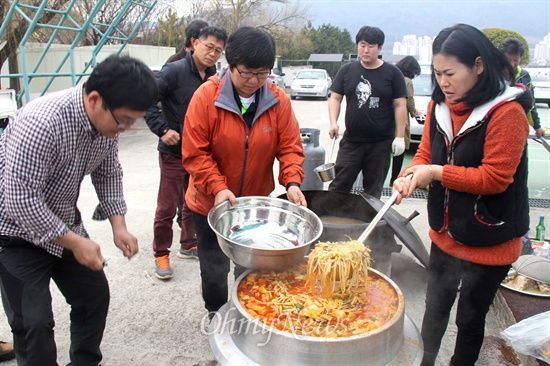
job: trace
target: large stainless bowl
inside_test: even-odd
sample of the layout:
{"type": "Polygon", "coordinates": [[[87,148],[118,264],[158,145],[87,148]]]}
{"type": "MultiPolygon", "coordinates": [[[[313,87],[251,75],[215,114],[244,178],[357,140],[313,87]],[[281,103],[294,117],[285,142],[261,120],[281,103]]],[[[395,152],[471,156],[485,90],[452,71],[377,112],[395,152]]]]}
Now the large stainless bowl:
{"type": "Polygon", "coordinates": [[[213,207],[208,214],[208,223],[217,236],[218,242],[223,252],[236,263],[247,268],[258,270],[278,270],[298,263],[308,252],[310,245],[317,241],[322,232],[322,223],[318,216],[310,210],[279,198],[250,196],[237,198],[237,205],[233,207],[226,201],[213,207]]]}

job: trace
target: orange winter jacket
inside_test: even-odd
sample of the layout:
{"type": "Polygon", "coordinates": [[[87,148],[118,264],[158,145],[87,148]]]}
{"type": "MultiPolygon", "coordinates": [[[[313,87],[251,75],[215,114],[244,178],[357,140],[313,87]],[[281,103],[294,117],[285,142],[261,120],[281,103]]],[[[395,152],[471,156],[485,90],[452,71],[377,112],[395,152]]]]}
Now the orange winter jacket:
{"type": "Polygon", "coordinates": [[[292,182],[301,184],[304,177],[302,166],[305,159],[300,133],[300,128],[291,106],[290,100],[283,90],[267,82],[258,90],[256,112],[251,129],[245,122],[235,99],[234,90],[228,70],[223,77],[213,76],[196,90],[186,114],[182,142],[182,151],[183,165],[190,174],[190,180],[185,199],[186,203],[192,211],[206,216],[213,206],[215,195],[223,189],[230,189],[236,197],[245,196],[268,196],[275,188],[273,172],[273,165],[276,158],[280,162],[279,183],[284,186],[292,182]]]}

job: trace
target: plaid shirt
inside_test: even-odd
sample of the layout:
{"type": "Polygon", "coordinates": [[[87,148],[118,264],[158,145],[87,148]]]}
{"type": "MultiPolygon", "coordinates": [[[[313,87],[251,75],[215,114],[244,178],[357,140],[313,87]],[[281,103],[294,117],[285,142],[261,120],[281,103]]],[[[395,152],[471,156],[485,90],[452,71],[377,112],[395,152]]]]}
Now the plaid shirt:
{"type": "Polygon", "coordinates": [[[99,202],[93,215],[93,220],[104,220],[111,216],[125,214],[127,209],[123,196],[122,169],[118,159],[118,136],[114,138],[104,137],[92,127],[84,107],[82,85],[55,93],[33,101],[17,112],[0,138],[0,235],[19,237],[43,248],[51,254],[61,257],[63,248],[51,241],[64,235],[70,230],[81,236],[88,237],[77,206],[81,183],[86,175],[90,174],[99,202]]]}

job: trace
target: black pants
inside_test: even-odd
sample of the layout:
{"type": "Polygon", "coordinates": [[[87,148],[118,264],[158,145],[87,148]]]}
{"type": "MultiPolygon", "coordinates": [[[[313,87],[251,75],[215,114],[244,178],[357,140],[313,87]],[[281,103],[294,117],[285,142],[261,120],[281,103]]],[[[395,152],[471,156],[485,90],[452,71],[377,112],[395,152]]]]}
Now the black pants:
{"type": "Polygon", "coordinates": [[[392,172],[390,180],[390,186],[393,186],[393,182],[396,180],[400,173],[402,169],[403,161],[404,163],[405,151],[404,153],[398,156],[393,156],[392,161],[392,165],[391,172],[392,172]]]}
{"type": "Polygon", "coordinates": [[[79,264],[70,251],[64,251],[61,258],[49,254],[45,250],[19,238],[1,237],[0,242],[0,274],[2,298],[5,311],[13,333],[15,349],[18,365],[36,365],[42,366],[57,365],[57,355],[53,329],[55,324],[51,305],[50,278],[54,281],[71,307],[70,320],[71,341],[70,352],[71,365],[98,365],[102,358],[100,346],[104,331],[110,298],[107,280],[103,271],[93,271],[79,264]]]}
{"type": "Polygon", "coordinates": [[[352,142],[342,139],[339,146],[339,150],[335,166],[335,178],[329,186],[329,190],[334,191],[349,193],[352,189],[359,172],[363,172],[363,184],[364,192],[373,196],[379,199],[381,196],[384,182],[389,169],[390,163],[392,140],[386,140],[369,143],[361,142],[352,142]]]}
{"type": "MultiPolygon", "coordinates": [[[[215,232],[208,225],[207,217],[193,212],[193,219],[197,236],[197,242],[201,276],[202,295],[205,302],[205,308],[210,312],[215,312],[228,301],[228,275],[230,271],[230,260],[223,252],[219,246],[215,232]]],[[[234,271],[235,279],[247,269],[236,264],[234,271]]]]}
{"type": "Polygon", "coordinates": [[[448,325],[451,309],[455,301],[457,293],[460,292],[456,318],[456,323],[458,330],[455,345],[454,354],[451,359],[453,366],[473,366],[478,358],[484,337],[485,319],[500,284],[506,276],[511,265],[499,266],[493,266],[481,265],[458,259],[447,254],[432,243],[430,255],[426,304],[421,333],[424,344],[424,352],[433,356],[433,362],[439,350],[442,338],[448,325]]]}

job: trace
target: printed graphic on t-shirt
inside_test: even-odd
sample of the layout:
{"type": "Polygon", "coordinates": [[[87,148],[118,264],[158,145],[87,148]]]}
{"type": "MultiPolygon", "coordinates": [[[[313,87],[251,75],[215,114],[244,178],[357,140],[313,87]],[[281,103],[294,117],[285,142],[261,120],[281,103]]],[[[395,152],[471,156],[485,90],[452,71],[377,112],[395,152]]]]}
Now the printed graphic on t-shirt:
{"type": "Polygon", "coordinates": [[[369,100],[369,108],[371,109],[375,108],[379,108],[379,104],[380,98],[378,97],[371,97],[369,100]]]}
{"type": "MultiPolygon", "coordinates": [[[[360,108],[364,105],[365,105],[370,96],[372,92],[372,88],[370,82],[361,75],[361,81],[357,84],[355,92],[358,102],[358,108],[360,108]]],[[[371,108],[370,105],[369,108],[371,108]]]]}

